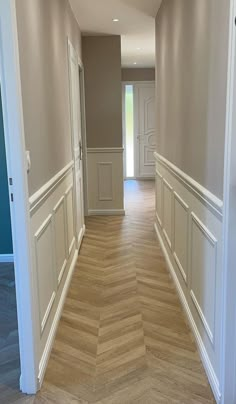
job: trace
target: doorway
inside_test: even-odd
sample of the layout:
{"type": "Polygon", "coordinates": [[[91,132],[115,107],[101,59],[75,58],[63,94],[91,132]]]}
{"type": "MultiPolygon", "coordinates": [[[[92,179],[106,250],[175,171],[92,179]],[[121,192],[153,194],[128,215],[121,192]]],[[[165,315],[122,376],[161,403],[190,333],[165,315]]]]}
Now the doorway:
{"type": "Polygon", "coordinates": [[[75,193],[74,198],[76,211],[75,218],[75,224],[77,243],[78,250],[79,250],[85,230],[85,220],[84,222],[86,199],[86,185],[84,185],[84,173],[86,173],[86,160],[84,160],[86,154],[85,119],[85,115],[83,91],[83,66],[81,61],[80,61],[76,52],[69,40],[68,41],[69,73],[70,93],[71,124],[72,142],[72,154],[74,162],[74,171],[75,193]]]}
{"type": "Polygon", "coordinates": [[[155,168],[154,153],[156,149],[155,116],[155,82],[131,82],[129,83],[123,83],[123,121],[124,155],[124,175],[125,179],[154,179],[155,175],[155,168]]]}

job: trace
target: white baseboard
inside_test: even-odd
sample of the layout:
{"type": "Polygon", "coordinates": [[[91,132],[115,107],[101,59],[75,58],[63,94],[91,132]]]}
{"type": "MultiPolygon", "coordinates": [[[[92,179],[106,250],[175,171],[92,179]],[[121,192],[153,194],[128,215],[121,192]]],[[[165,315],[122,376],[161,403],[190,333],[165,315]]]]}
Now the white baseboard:
{"type": "Polygon", "coordinates": [[[187,301],[180,284],[176,274],[161,234],[156,223],[154,225],[157,237],[159,241],[166,260],[167,265],[172,278],[174,282],[182,305],[186,314],[193,333],[194,334],[197,345],[202,362],[206,372],[217,403],[220,403],[221,399],[221,394],[218,380],[215,373],[206,350],[194,320],[187,301]]]}
{"type": "Polygon", "coordinates": [[[61,296],[53,322],[51,328],[43,354],[39,364],[38,385],[38,389],[40,389],[42,385],[45,373],[50,356],[50,355],[53,345],[56,333],[65,301],[70,284],[71,280],[77,260],[78,256],[78,250],[75,250],[75,253],[68,273],[61,296]]]}
{"type": "Polygon", "coordinates": [[[14,262],[14,255],[12,254],[0,254],[0,263],[10,263],[14,262]]]}
{"type": "Polygon", "coordinates": [[[124,216],[125,214],[125,210],[121,209],[106,209],[101,210],[89,210],[88,212],[89,216],[124,216]]]}
{"type": "Polygon", "coordinates": [[[80,249],[84,235],[86,230],[85,225],[84,225],[80,232],[80,234],[78,236],[78,251],[80,251],[80,249]]]}
{"type": "Polygon", "coordinates": [[[141,181],[155,181],[155,175],[153,176],[145,176],[147,177],[143,176],[139,177],[138,175],[136,178],[136,180],[141,181]]]}

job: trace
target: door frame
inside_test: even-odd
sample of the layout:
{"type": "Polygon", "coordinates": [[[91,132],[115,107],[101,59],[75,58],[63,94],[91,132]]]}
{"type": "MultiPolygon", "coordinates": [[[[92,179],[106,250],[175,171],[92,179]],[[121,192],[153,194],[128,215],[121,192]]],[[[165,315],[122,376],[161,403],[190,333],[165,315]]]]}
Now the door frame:
{"type": "Polygon", "coordinates": [[[85,94],[85,83],[84,70],[84,66],[80,58],[78,56],[79,76],[80,83],[81,107],[81,123],[82,141],[83,163],[83,180],[84,194],[83,192],[84,200],[84,216],[88,216],[88,177],[87,156],[87,140],[86,119],[86,115],[85,94]]]}
{"type": "Polygon", "coordinates": [[[228,57],[227,101],[226,108],[226,128],[224,168],[224,193],[223,216],[223,260],[222,264],[223,268],[223,277],[222,281],[223,291],[223,304],[222,339],[221,362],[222,404],[236,404],[236,388],[235,384],[236,374],[236,308],[235,301],[236,279],[235,263],[236,261],[236,251],[235,247],[236,239],[236,164],[236,118],[235,114],[236,108],[236,29],[235,25],[236,7],[236,0],[230,0],[229,42],[228,57]]]}
{"type": "Polygon", "coordinates": [[[19,340],[20,358],[20,388],[22,392],[30,394],[36,393],[38,388],[37,347],[37,322],[34,320],[38,317],[35,303],[36,287],[33,271],[31,248],[30,225],[29,200],[26,157],[25,150],[24,121],[22,103],[20,69],[15,1],[10,1],[0,0],[0,78],[2,98],[4,131],[9,187],[10,211],[11,215],[13,246],[16,293],[17,311],[19,340]]]}
{"type": "MultiPolygon", "coordinates": [[[[84,212],[84,216],[88,216],[88,180],[87,157],[87,147],[86,124],[86,118],[85,95],[85,85],[84,70],[84,66],[76,50],[76,57],[78,66],[78,70],[80,89],[80,95],[81,117],[81,135],[82,141],[83,165],[82,169],[83,181],[83,192],[84,212]]],[[[70,59],[70,52],[71,46],[74,50],[74,48],[68,36],[67,40],[68,54],[68,63],[69,85],[70,88],[70,65],[69,67],[70,59]]],[[[71,143],[73,160],[74,160],[73,139],[73,135],[71,130],[71,143]]],[[[69,95],[70,115],[72,110],[71,103],[71,94],[69,95]]]]}
{"type": "Polygon", "coordinates": [[[138,119],[135,115],[135,109],[137,109],[137,92],[136,85],[144,85],[151,84],[155,86],[155,80],[149,81],[122,81],[122,118],[123,136],[124,158],[123,164],[124,172],[124,179],[127,180],[131,179],[132,180],[153,180],[155,176],[151,177],[140,177],[139,172],[139,144],[137,136],[138,128],[138,119]],[[126,85],[133,85],[134,91],[133,90],[134,112],[134,177],[127,177],[126,174],[126,124],[125,95],[125,91],[126,85]]]}

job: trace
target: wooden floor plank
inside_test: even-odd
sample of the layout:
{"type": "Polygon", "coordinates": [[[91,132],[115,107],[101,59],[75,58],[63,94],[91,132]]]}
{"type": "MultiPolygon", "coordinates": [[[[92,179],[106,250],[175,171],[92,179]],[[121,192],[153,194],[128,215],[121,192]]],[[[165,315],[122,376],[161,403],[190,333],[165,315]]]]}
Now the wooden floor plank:
{"type": "MultiPolygon", "coordinates": [[[[167,269],[161,249],[155,236],[153,225],[155,214],[154,207],[155,203],[154,186],[153,181],[127,181],[125,187],[126,217],[90,217],[85,221],[87,229],[58,330],[42,389],[29,403],[52,403],[147,404],[161,403],[185,404],[207,404],[215,402],[198,354],[195,343],[167,269]]],[[[23,403],[22,398],[17,403],[23,403]]]]}

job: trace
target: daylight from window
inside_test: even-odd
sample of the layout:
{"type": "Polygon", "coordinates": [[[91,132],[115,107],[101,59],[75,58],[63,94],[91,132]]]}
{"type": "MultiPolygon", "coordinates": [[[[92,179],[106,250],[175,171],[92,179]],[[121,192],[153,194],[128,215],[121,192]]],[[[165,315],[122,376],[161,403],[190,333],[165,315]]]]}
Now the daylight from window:
{"type": "Polygon", "coordinates": [[[126,127],[126,177],[134,177],[134,120],[133,113],[134,115],[133,86],[131,85],[126,85],[125,98],[125,105],[126,127]]]}

